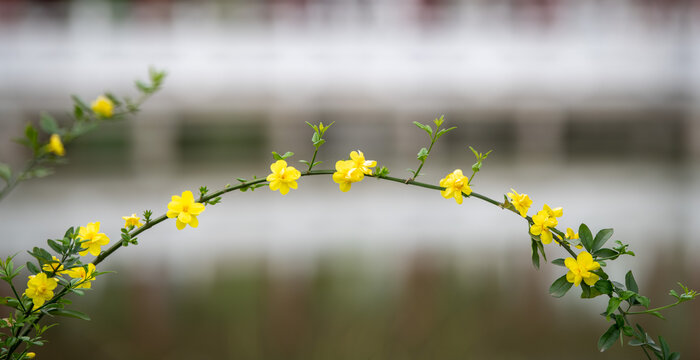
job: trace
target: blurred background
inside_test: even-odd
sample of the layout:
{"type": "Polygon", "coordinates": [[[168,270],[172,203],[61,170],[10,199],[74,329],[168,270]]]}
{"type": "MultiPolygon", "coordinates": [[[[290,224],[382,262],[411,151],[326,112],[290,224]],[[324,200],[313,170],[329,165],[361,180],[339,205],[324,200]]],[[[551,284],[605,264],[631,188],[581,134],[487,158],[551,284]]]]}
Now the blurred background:
{"type": "MultiPolygon", "coordinates": [[[[26,261],[25,250],[62,236],[66,228],[98,221],[115,242],[124,216],[151,208],[157,216],[165,212],[170,196],[205,185],[211,189],[269,173],[270,151],[295,151],[292,161],[312,158],[311,131],[303,121],[333,123],[319,157],[327,169],[357,147],[401,178],[418,165],[414,154],[428,142],[424,132],[410,123],[446,116],[446,125],[459,127],[438,141],[421,180],[434,183],[455,168],[469,169],[474,160],[466,146],[493,151],[473,184],[473,190],[498,199],[513,187],[534,199],[532,213],[546,204],[564,207],[561,230],[585,222],[595,231],[609,227],[638,254],[611,265],[609,271],[619,280],[632,268],[642,291],[657,307],[673,301],[667,294],[677,280],[700,289],[699,265],[700,197],[700,1],[668,0],[373,0],[215,0],[207,1],[133,0],[1,0],[0,5],[0,160],[19,166],[28,155],[12,140],[44,110],[67,122],[72,93],[90,101],[105,91],[134,96],[133,79],[145,79],[149,65],[169,71],[164,88],[132,120],[104,125],[67,148],[70,162],[50,178],[24,183],[0,204],[2,231],[1,253],[26,261]]],[[[99,268],[118,272],[98,278],[88,296],[73,299],[76,307],[90,314],[92,322],[66,320],[46,334],[51,343],[36,351],[41,358],[160,359],[222,358],[263,359],[614,359],[643,357],[637,348],[615,346],[599,357],[595,342],[609,325],[599,314],[605,308],[605,299],[579,301],[577,288],[559,300],[547,296],[549,285],[565,271],[554,265],[532,268],[527,227],[521,219],[475,199],[458,206],[436,192],[366,179],[343,194],[328,177],[300,180],[299,188],[284,197],[267,189],[231,194],[199,216],[200,228],[177,231],[170,221],[143,234],[137,247],[123,248],[99,268]]],[[[700,305],[690,303],[668,313],[669,320],[639,319],[654,334],[662,333],[684,359],[700,359],[700,305]]],[[[566,255],[553,246],[548,246],[549,260],[566,255]]]]}

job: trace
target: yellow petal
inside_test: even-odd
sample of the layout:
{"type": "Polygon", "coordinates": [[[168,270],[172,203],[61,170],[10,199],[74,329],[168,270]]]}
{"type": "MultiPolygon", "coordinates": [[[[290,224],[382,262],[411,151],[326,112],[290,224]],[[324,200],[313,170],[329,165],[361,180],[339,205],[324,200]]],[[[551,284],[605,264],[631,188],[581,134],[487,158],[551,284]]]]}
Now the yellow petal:
{"type": "Polygon", "coordinates": [[[280,183],[280,192],[282,195],[286,195],[288,193],[290,189],[288,184],[286,183],[280,183]]]}
{"type": "Polygon", "coordinates": [[[587,277],[583,279],[586,284],[590,286],[592,286],[599,280],[599,276],[593,273],[589,273],[591,274],[587,277]]]}
{"type": "Polygon", "coordinates": [[[189,213],[193,215],[198,215],[205,210],[205,206],[201,203],[193,203],[189,208],[189,213]]]}
{"type": "Polygon", "coordinates": [[[184,205],[189,205],[193,203],[194,203],[194,199],[193,194],[192,192],[188,190],[189,191],[184,191],[182,194],[182,201],[184,205]]]}
{"type": "Polygon", "coordinates": [[[178,216],[178,220],[181,222],[186,224],[190,222],[192,217],[189,213],[185,212],[181,212],[178,216]]]}
{"type": "Polygon", "coordinates": [[[185,228],[186,224],[182,222],[178,219],[176,221],[176,228],[179,230],[181,230],[185,228]]]}
{"type": "Polygon", "coordinates": [[[198,227],[198,218],[196,216],[192,216],[190,221],[189,224],[191,227],[196,228],[198,227]]]}
{"type": "Polygon", "coordinates": [[[547,230],[544,230],[540,235],[541,242],[544,244],[550,244],[552,241],[553,240],[552,233],[547,230]]]}
{"type": "Polygon", "coordinates": [[[578,268],[578,264],[574,258],[570,257],[565,259],[565,265],[568,269],[573,270],[578,268]]]}

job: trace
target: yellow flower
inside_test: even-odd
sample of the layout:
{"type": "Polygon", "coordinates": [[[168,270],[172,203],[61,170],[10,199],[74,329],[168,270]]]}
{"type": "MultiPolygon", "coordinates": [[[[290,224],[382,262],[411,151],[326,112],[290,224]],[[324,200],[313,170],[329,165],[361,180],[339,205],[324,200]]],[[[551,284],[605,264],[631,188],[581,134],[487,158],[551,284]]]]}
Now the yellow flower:
{"type": "Polygon", "coordinates": [[[590,271],[600,269],[600,264],[594,261],[590,253],[584,251],[579,254],[576,259],[570,257],[565,260],[565,264],[569,271],[566,275],[567,281],[572,283],[577,287],[583,280],[587,285],[592,286],[599,280],[599,276],[590,271]]]}
{"type": "Polygon", "coordinates": [[[546,204],[544,204],[543,209],[543,210],[547,212],[548,216],[554,218],[561,217],[563,214],[563,209],[560,207],[553,209],[552,209],[546,204]]]}
{"type": "Polygon", "coordinates": [[[91,108],[97,115],[101,117],[108,118],[112,116],[113,114],[114,105],[112,101],[108,98],[100,94],[97,99],[92,102],[91,108]]]}
{"type": "Polygon", "coordinates": [[[88,223],[87,227],[79,227],[79,233],[78,240],[82,240],[81,247],[88,250],[82,251],[79,254],[84,257],[88,252],[94,256],[98,256],[101,251],[101,246],[108,244],[110,240],[108,236],[103,233],[99,233],[100,222],[93,223],[88,223]]]}
{"type": "Polygon", "coordinates": [[[133,226],[140,227],[144,225],[140,221],[140,219],[135,213],[130,216],[123,216],[122,219],[126,221],[125,222],[124,228],[128,228],[129,226],[133,226]]]}
{"type": "Polygon", "coordinates": [[[287,162],[283,160],[278,160],[270,166],[272,173],[268,175],[266,179],[269,183],[269,188],[273,191],[279,190],[282,195],[284,195],[288,193],[290,189],[297,189],[298,185],[296,181],[300,178],[301,174],[298,170],[291,166],[287,166],[287,162]]]}
{"type": "Polygon", "coordinates": [[[552,242],[553,238],[550,228],[555,227],[558,223],[556,218],[550,217],[546,209],[539,211],[536,215],[532,217],[533,224],[530,229],[530,233],[534,235],[539,235],[541,240],[543,244],[548,244],[552,242]]]}
{"type": "Polygon", "coordinates": [[[36,355],[34,352],[29,352],[25,354],[25,358],[30,359],[34,359],[36,355]]]}
{"type": "Polygon", "coordinates": [[[202,203],[195,202],[191,191],[184,191],[181,196],[173,195],[171,201],[168,205],[168,210],[166,214],[167,218],[177,218],[176,223],[176,227],[180,230],[184,229],[187,224],[194,228],[198,228],[198,221],[197,216],[206,209],[202,203]]]}
{"type": "MultiPolygon", "coordinates": [[[[574,233],[574,232],[571,228],[567,228],[567,230],[565,234],[565,238],[569,240],[575,240],[579,239],[579,237],[578,233],[574,233]]],[[[580,244],[576,244],[575,246],[577,249],[581,249],[584,247],[580,244]]],[[[557,238],[561,241],[562,239],[561,235],[555,234],[557,238]]],[[[558,245],[560,243],[556,240],[552,240],[558,245]]]]}
{"type": "Polygon", "coordinates": [[[356,162],[353,160],[340,160],[336,162],[336,171],[333,175],[333,181],[339,184],[339,189],[343,192],[347,192],[351,187],[351,183],[362,181],[364,177],[364,174],[360,168],[356,167],[356,162]]]}
{"type": "Polygon", "coordinates": [[[368,175],[372,175],[372,171],[371,167],[375,167],[377,164],[377,162],[373,160],[365,160],[364,154],[359,150],[350,152],[350,157],[353,164],[353,168],[356,168],[364,174],[368,175]]]}
{"type": "Polygon", "coordinates": [[[527,217],[527,212],[532,204],[532,201],[527,194],[518,194],[515,190],[511,188],[512,193],[508,193],[507,196],[511,198],[511,203],[515,206],[516,210],[520,213],[522,217],[527,217]]]}
{"type": "Polygon", "coordinates": [[[458,204],[462,204],[463,200],[463,193],[467,195],[471,194],[472,191],[468,183],[469,180],[468,177],[464,176],[461,169],[457,169],[450,173],[444,178],[440,180],[439,185],[446,189],[441,191],[442,196],[447,199],[454,198],[458,204]]]}
{"type": "Polygon", "coordinates": [[[42,270],[46,272],[51,272],[57,275],[61,275],[61,274],[65,273],[63,264],[60,264],[60,260],[56,257],[52,256],[53,261],[49,263],[47,263],[42,266],[42,270]]]}
{"type": "Polygon", "coordinates": [[[35,308],[39,308],[47,301],[54,297],[53,291],[56,287],[58,282],[57,278],[47,278],[46,274],[42,272],[36,275],[30,275],[27,285],[27,289],[24,294],[32,300],[35,308]]]}
{"type": "Polygon", "coordinates": [[[52,134],[50,137],[49,142],[46,146],[46,150],[59,156],[64,156],[65,154],[65,150],[63,144],[59,135],[57,134],[52,134]]]}
{"type": "Polygon", "coordinates": [[[87,289],[91,288],[91,281],[94,279],[95,265],[90,262],[87,266],[87,271],[83,266],[73,268],[67,271],[67,274],[71,277],[75,279],[82,279],[76,287],[77,288],[87,288],[87,289]]]}

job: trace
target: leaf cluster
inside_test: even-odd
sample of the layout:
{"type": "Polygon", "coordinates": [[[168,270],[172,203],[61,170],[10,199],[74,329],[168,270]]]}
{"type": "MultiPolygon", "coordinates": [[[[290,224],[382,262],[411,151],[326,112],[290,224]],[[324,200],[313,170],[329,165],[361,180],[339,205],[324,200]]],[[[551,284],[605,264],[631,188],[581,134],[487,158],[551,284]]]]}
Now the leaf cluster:
{"type": "Polygon", "coordinates": [[[415,120],[413,124],[426,132],[430,140],[430,146],[421,148],[417,154],[417,160],[420,161],[419,167],[415,170],[411,169],[407,169],[413,176],[408,180],[413,180],[421,174],[420,172],[432,149],[437,140],[446,133],[455,129],[457,127],[445,128],[440,128],[444,122],[444,115],[439,116],[441,117],[433,120],[433,124],[435,125],[435,130],[428,124],[423,124],[415,120]]]}

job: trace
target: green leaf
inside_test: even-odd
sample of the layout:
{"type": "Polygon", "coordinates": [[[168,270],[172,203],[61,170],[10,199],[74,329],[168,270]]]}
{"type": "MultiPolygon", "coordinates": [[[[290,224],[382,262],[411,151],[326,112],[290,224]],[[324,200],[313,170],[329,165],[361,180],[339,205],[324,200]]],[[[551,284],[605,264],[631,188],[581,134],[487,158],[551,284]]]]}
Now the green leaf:
{"type": "Polygon", "coordinates": [[[557,258],[559,259],[552,260],[551,263],[552,264],[560,266],[565,266],[565,259],[561,258],[557,258]]]}
{"type": "Polygon", "coordinates": [[[592,234],[589,228],[585,224],[581,224],[579,228],[579,235],[581,242],[585,249],[589,251],[590,252],[592,252],[592,248],[593,240],[592,234]]]}
{"type": "Polygon", "coordinates": [[[60,254],[64,253],[63,252],[63,247],[59,243],[54,240],[48,239],[47,242],[50,247],[55,251],[60,254]]]}
{"type": "Polygon", "coordinates": [[[594,288],[600,292],[602,294],[611,295],[613,290],[613,286],[611,282],[607,280],[603,280],[601,279],[595,283],[594,288]]]}
{"type": "Polygon", "coordinates": [[[437,134],[436,135],[436,140],[440,138],[440,137],[446,133],[455,129],[457,128],[455,127],[450,127],[452,128],[444,129],[439,130],[437,134]]]}
{"type": "Polygon", "coordinates": [[[667,343],[663,337],[661,336],[659,336],[659,342],[661,346],[664,360],[668,359],[670,351],[670,349],[667,343]]]}
{"type": "Polygon", "coordinates": [[[429,155],[428,150],[424,147],[422,148],[421,148],[417,155],[417,159],[420,161],[424,161],[428,156],[429,155]]]}
{"type": "Polygon", "coordinates": [[[50,262],[53,260],[51,255],[49,252],[42,248],[36,247],[35,246],[30,254],[39,260],[45,260],[45,262],[50,262]]]}
{"type": "Polygon", "coordinates": [[[532,262],[535,267],[535,268],[539,269],[540,265],[539,253],[538,252],[537,241],[533,239],[531,239],[531,252],[532,262]]]}
{"type": "Polygon", "coordinates": [[[51,310],[49,313],[52,315],[70,317],[85,320],[90,320],[90,317],[88,315],[78,311],[73,310],[61,309],[57,309],[55,310],[51,310]]]}
{"type": "Polygon", "coordinates": [[[648,297],[640,295],[636,295],[635,299],[636,299],[637,302],[646,308],[648,308],[650,304],[650,301],[648,297]]]}
{"type": "Polygon", "coordinates": [[[0,163],[0,178],[1,178],[7,183],[9,183],[11,179],[11,169],[8,165],[4,163],[0,163]]]}
{"type": "Polygon", "coordinates": [[[29,147],[35,152],[39,149],[38,138],[38,133],[37,131],[32,124],[28,124],[25,129],[25,137],[27,141],[25,144],[29,147]]]}
{"type": "Polygon", "coordinates": [[[413,123],[420,128],[427,132],[429,136],[432,140],[432,133],[433,133],[432,129],[429,125],[425,125],[420,123],[416,121],[413,122],[413,123]]]}
{"type": "Polygon", "coordinates": [[[41,271],[35,264],[31,262],[27,262],[26,265],[27,269],[33,274],[37,274],[41,272],[41,271]]]}
{"type": "Polygon", "coordinates": [[[441,117],[434,120],[434,123],[438,129],[441,126],[444,121],[444,115],[441,115],[441,117]]]}
{"type": "Polygon", "coordinates": [[[478,152],[471,146],[469,146],[469,148],[473,153],[477,159],[477,161],[480,157],[478,152]]]}
{"type": "Polygon", "coordinates": [[[40,125],[43,130],[47,133],[50,134],[60,134],[60,130],[54,118],[52,117],[47,113],[41,113],[40,118],[40,125]]]}
{"type": "Polygon", "coordinates": [[[636,293],[632,291],[627,290],[625,291],[620,292],[620,297],[622,300],[626,300],[633,297],[633,296],[637,295],[636,293]]]}
{"type": "Polygon", "coordinates": [[[603,294],[595,288],[593,288],[589,286],[584,282],[583,281],[580,285],[582,290],[581,296],[579,296],[583,299],[596,297],[603,294]]]}
{"type": "Polygon", "coordinates": [[[608,248],[603,248],[598,250],[593,253],[593,256],[598,259],[607,259],[611,260],[617,258],[620,254],[616,251],[608,248]]]}
{"type": "Polygon", "coordinates": [[[641,346],[646,344],[646,342],[641,341],[637,339],[633,339],[628,342],[629,347],[630,346],[641,346]]]}
{"type": "Polygon", "coordinates": [[[665,320],[665,318],[661,313],[657,311],[652,311],[654,312],[649,312],[649,314],[657,317],[663,320],[665,320]]]}
{"type": "Polygon", "coordinates": [[[550,287],[549,292],[551,296],[559,298],[563,296],[570,290],[573,285],[573,283],[568,282],[565,275],[554,281],[550,287]]]}
{"type": "Polygon", "coordinates": [[[316,132],[320,131],[319,130],[317,126],[312,124],[307,121],[305,123],[310,127],[316,132]]]}
{"type": "Polygon", "coordinates": [[[605,313],[606,316],[609,316],[613,314],[618,308],[623,299],[616,297],[611,297],[609,300],[605,313]]]}
{"type": "Polygon", "coordinates": [[[295,154],[292,152],[287,152],[283,155],[281,155],[274,151],[272,151],[273,158],[276,160],[284,160],[289,157],[293,156],[295,154]]]}
{"type": "Polygon", "coordinates": [[[601,229],[596,235],[594,241],[593,239],[592,247],[592,251],[594,252],[601,248],[611,237],[613,234],[613,229],[601,229]]]}
{"type": "Polygon", "coordinates": [[[609,328],[599,339],[598,344],[598,349],[602,352],[608,349],[617,342],[620,337],[620,330],[616,324],[612,324],[609,328]]]}
{"type": "Polygon", "coordinates": [[[324,139],[321,139],[317,141],[312,144],[317,148],[318,148],[326,142],[324,139]]]}
{"type": "Polygon", "coordinates": [[[627,289],[636,293],[639,293],[638,286],[630,269],[625,276],[625,284],[627,289]]]}

